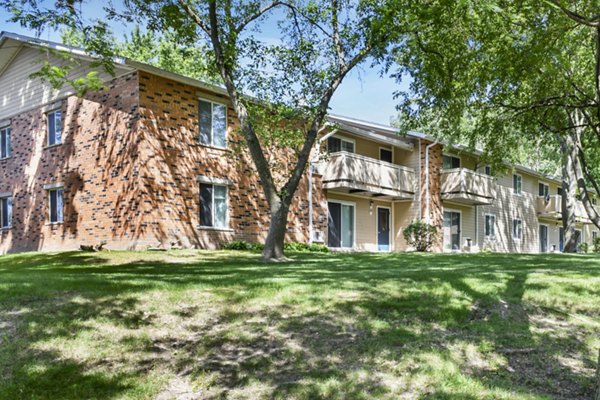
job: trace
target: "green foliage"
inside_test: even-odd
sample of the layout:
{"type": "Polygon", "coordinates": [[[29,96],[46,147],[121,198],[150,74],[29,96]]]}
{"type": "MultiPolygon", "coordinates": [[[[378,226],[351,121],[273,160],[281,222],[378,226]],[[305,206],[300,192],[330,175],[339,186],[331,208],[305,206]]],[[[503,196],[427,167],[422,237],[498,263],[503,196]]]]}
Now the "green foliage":
{"type": "Polygon", "coordinates": [[[254,243],[248,242],[241,240],[235,240],[230,242],[223,245],[223,249],[226,250],[250,251],[263,251],[264,245],[260,243],[254,243]]]}
{"type": "Polygon", "coordinates": [[[159,34],[151,31],[142,32],[137,24],[130,35],[125,35],[125,40],[117,45],[116,52],[121,56],[178,74],[211,83],[220,83],[221,81],[214,65],[213,55],[204,43],[199,43],[193,46],[182,44],[178,41],[174,30],[165,30],[159,34]]]}
{"type": "Polygon", "coordinates": [[[310,244],[301,242],[289,242],[284,244],[284,251],[303,252],[310,252],[325,253],[329,252],[329,248],[326,245],[314,243],[310,244]]]}
{"type": "Polygon", "coordinates": [[[593,245],[593,252],[596,253],[600,253],[600,237],[598,237],[594,240],[593,245]]]}
{"type": "MultiPolygon", "coordinates": [[[[314,243],[312,244],[297,242],[289,242],[284,244],[284,251],[301,252],[312,252],[325,253],[329,252],[329,248],[322,244],[318,244],[314,243]]],[[[230,242],[223,245],[224,250],[250,251],[254,251],[258,252],[264,250],[264,245],[261,243],[254,243],[248,242],[241,240],[235,240],[230,242]]]]}
{"type": "Polygon", "coordinates": [[[579,244],[578,248],[578,252],[583,253],[588,253],[589,251],[589,246],[587,242],[583,242],[579,244]]]}
{"type": "Polygon", "coordinates": [[[430,251],[437,237],[438,233],[437,227],[436,227],[421,220],[417,220],[412,223],[403,229],[403,236],[409,246],[413,247],[420,252],[426,252],[430,251]]]}

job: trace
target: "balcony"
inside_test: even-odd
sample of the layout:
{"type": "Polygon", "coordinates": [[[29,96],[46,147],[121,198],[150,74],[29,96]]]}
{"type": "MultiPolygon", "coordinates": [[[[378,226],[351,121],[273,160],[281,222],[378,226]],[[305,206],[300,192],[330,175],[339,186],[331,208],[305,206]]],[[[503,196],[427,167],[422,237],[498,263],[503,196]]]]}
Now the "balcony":
{"type": "Polygon", "coordinates": [[[324,189],[346,193],[363,195],[395,200],[413,199],[415,191],[415,173],[413,169],[406,167],[347,152],[337,152],[330,155],[329,160],[321,163],[320,168],[323,175],[322,181],[324,189]]]}
{"type": "MultiPolygon", "coordinates": [[[[541,196],[537,198],[537,211],[538,217],[558,220],[562,219],[562,195],[552,195],[545,198],[541,196]]],[[[577,221],[580,222],[589,223],[590,220],[586,210],[582,202],[578,200],[575,206],[575,216],[577,221]]],[[[597,206],[593,206],[597,211],[599,210],[597,206]]]]}
{"type": "Polygon", "coordinates": [[[557,219],[561,219],[562,196],[558,195],[554,195],[545,197],[541,196],[537,198],[537,209],[538,217],[545,218],[557,219]]]}
{"type": "Polygon", "coordinates": [[[456,168],[442,171],[441,178],[441,185],[442,199],[468,205],[491,205],[496,196],[497,185],[493,177],[463,168],[456,168]]]}

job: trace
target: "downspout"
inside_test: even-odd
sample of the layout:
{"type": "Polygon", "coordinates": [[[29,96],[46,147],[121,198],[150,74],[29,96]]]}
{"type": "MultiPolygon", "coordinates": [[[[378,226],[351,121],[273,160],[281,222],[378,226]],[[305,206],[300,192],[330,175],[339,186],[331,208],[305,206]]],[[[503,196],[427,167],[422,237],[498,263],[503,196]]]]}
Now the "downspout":
{"type": "Polygon", "coordinates": [[[426,146],[425,163],[426,175],[425,173],[426,196],[426,215],[425,220],[427,224],[431,224],[430,207],[430,199],[429,176],[430,173],[429,168],[429,149],[438,144],[436,141],[426,146]]]}
{"type": "MultiPolygon", "coordinates": [[[[419,192],[418,196],[419,216],[419,220],[423,219],[422,198],[422,185],[423,187],[422,178],[422,166],[420,161],[419,159],[418,167],[419,167],[418,172],[418,181],[419,185],[418,188],[419,192]]],[[[419,138],[418,141],[419,154],[419,158],[420,158],[421,145],[421,138],[419,138]]]]}
{"type": "Polygon", "coordinates": [[[309,244],[312,244],[314,235],[313,234],[313,197],[312,193],[313,181],[313,175],[314,163],[318,161],[320,154],[320,150],[322,142],[330,137],[338,131],[338,129],[334,129],[326,135],[316,141],[316,153],[310,161],[308,171],[308,186],[309,208],[309,244]]]}

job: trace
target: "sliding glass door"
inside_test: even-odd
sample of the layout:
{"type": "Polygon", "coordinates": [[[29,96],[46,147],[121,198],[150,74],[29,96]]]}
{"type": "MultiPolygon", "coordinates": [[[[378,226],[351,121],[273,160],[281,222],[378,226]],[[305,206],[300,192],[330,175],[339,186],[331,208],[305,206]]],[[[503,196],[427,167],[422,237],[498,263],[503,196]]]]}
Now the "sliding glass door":
{"type": "Polygon", "coordinates": [[[332,202],[328,202],[329,213],[328,216],[328,243],[329,247],[338,248],[352,248],[354,245],[354,220],[355,206],[351,204],[332,202]]]}

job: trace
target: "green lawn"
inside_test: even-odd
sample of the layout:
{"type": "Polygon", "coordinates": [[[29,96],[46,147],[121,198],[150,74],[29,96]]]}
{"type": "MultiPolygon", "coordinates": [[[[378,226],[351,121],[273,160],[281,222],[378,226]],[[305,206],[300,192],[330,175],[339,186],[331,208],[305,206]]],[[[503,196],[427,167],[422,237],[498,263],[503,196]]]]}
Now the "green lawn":
{"type": "Polygon", "coordinates": [[[591,256],[541,255],[291,254],[292,262],[281,264],[262,264],[257,254],[238,252],[175,251],[166,253],[130,252],[31,254],[0,256],[0,399],[169,399],[173,398],[382,399],[590,399],[600,339],[600,259],[591,256]]]}

